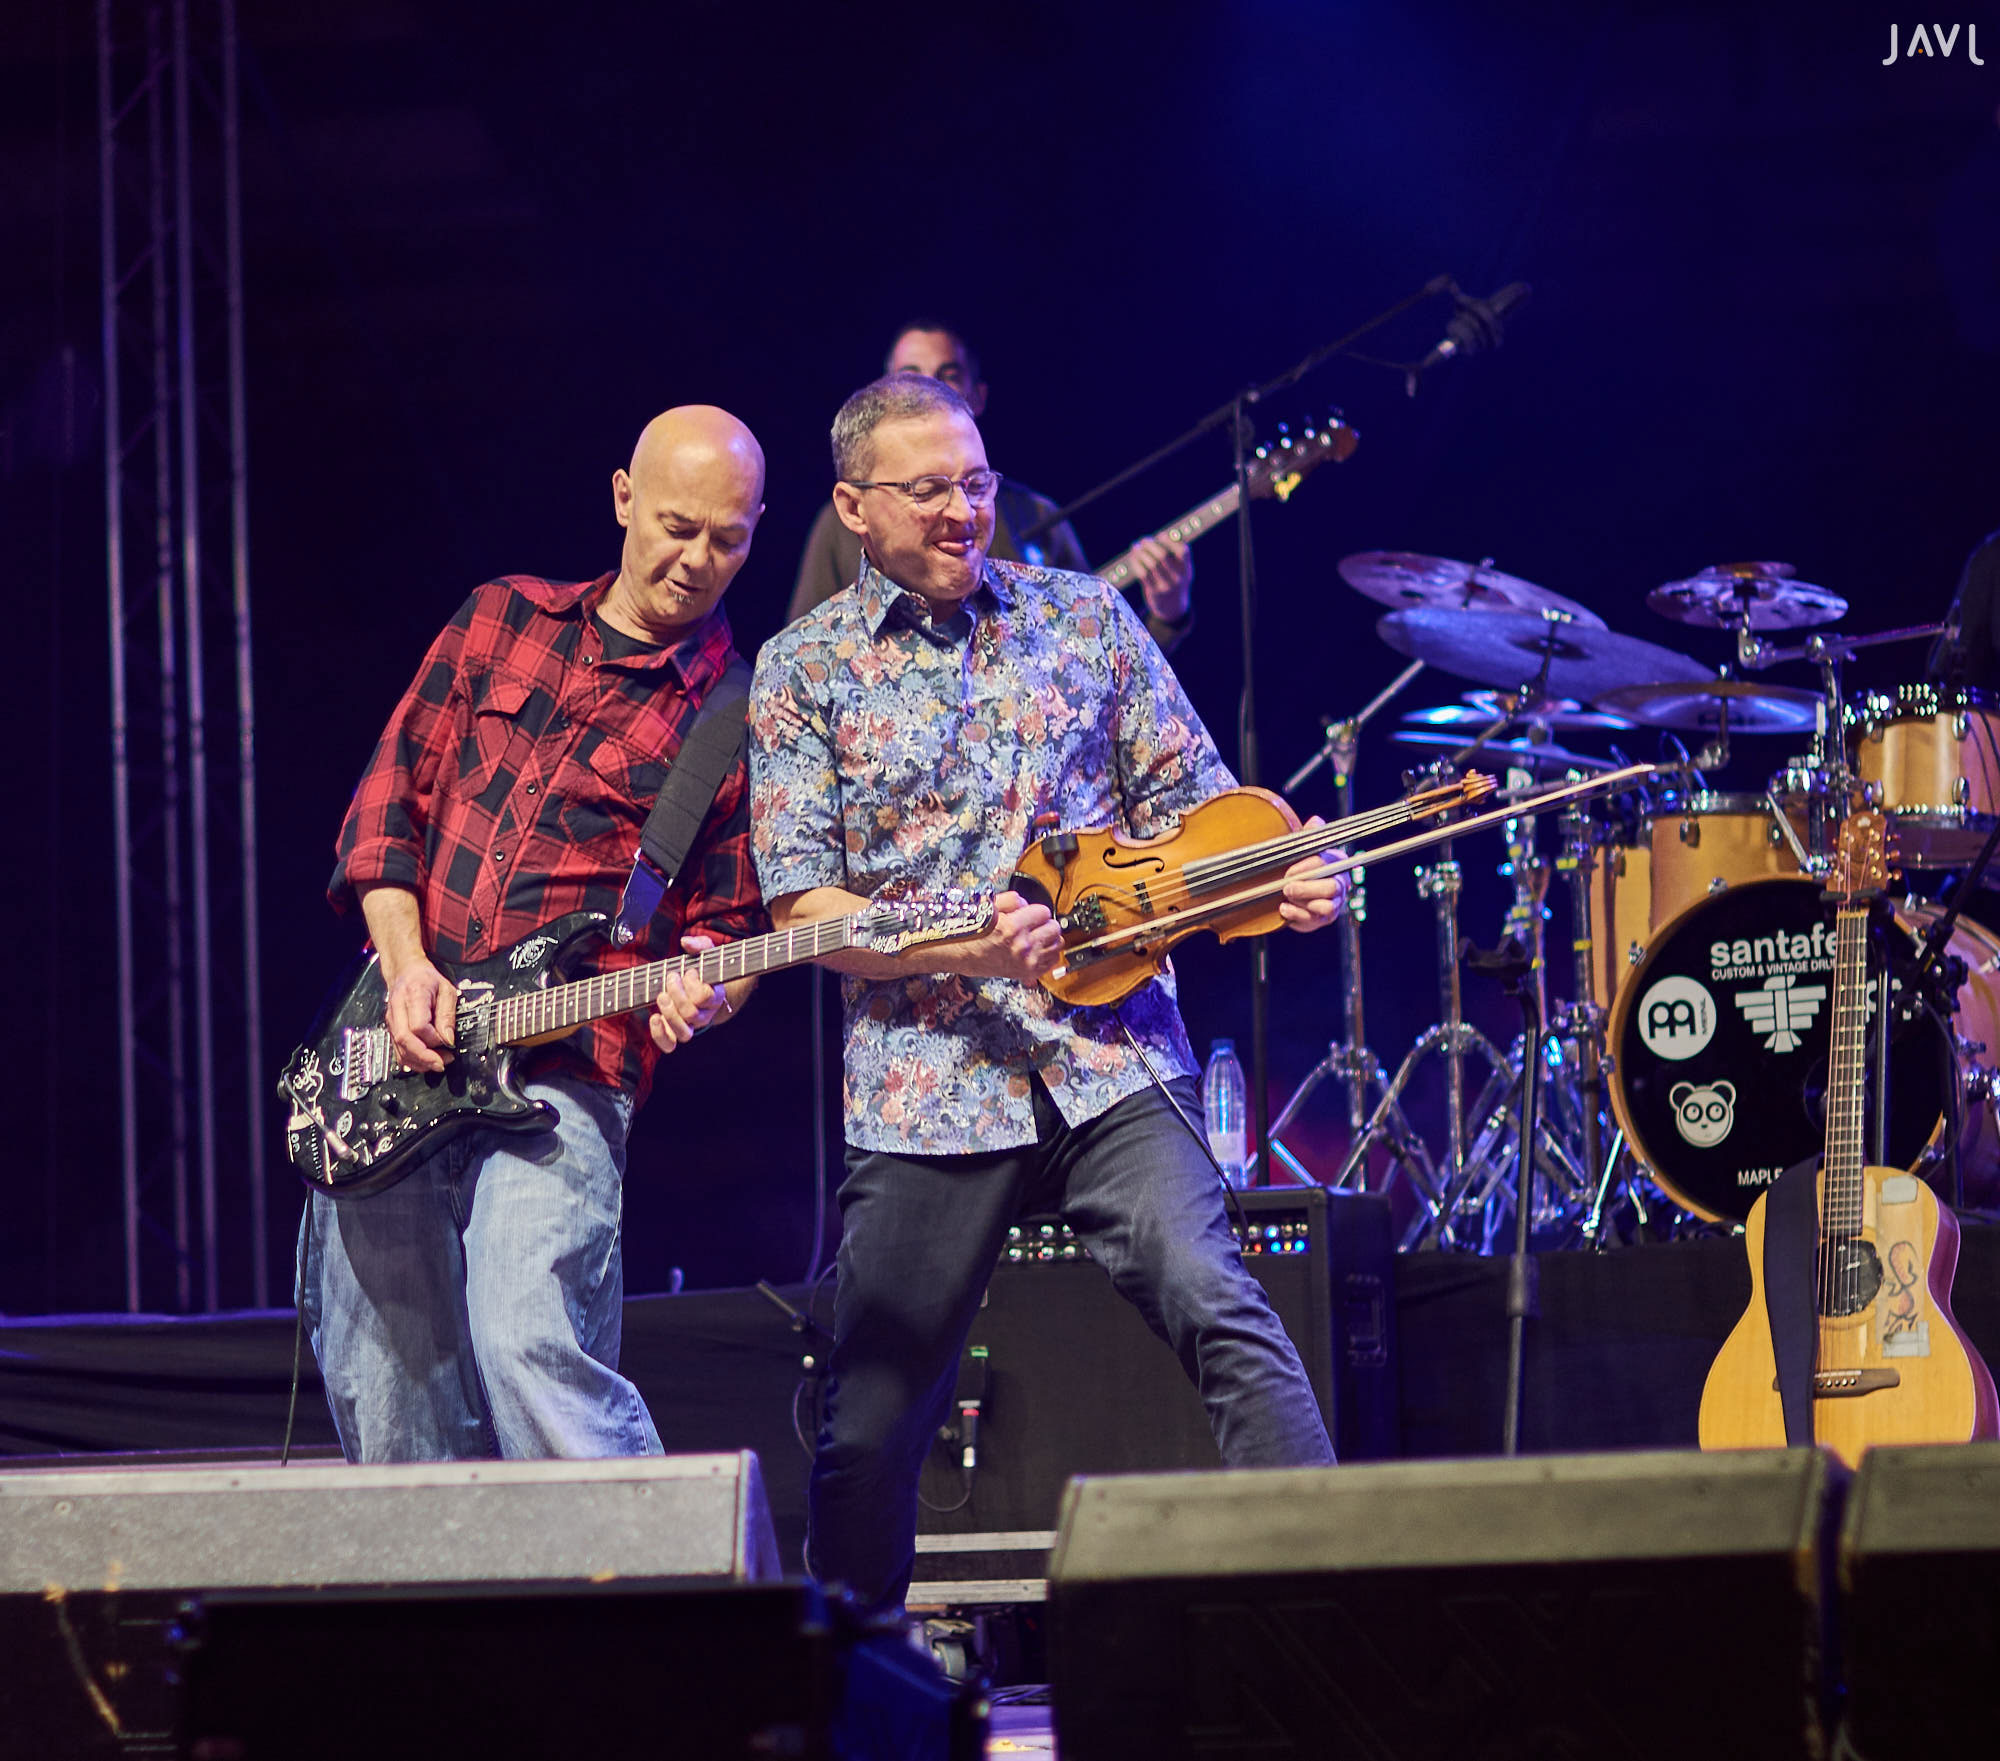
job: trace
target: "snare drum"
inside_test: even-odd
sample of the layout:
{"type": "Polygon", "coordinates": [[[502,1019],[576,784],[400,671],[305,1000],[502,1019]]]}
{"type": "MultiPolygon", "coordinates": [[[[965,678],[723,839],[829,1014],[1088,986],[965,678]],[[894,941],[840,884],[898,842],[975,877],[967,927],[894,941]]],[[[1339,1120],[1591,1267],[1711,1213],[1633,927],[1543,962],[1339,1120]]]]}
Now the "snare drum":
{"type": "MultiPolygon", "coordinates": [[[[1814,880],[1773,878],[1743,884],[1697,902],[1658,933],[1620,994],[1608,1024],[1613,1112],[1639,1159],[1677,1203],[1712,1221],[1741,1221],[1758,1195],[1789,1166],[1823,1151],[1835,918],[1814,880]]],[[[1968,1184],[1991,1183],[1996,1159],[1989,1108],[1960,1108],[1964,1074],[1954,1036],[1986,1041],[1982,1062],[2000,1058],[1999,941],[1979,926],[1961,921],[1949,946],[1973,968],[1950,1033],[1926,1015],[1894,1027],[1890,1047],[1889,1164],[1908,1169],[1941,1154],[1947,1120],[1960,1110],[1968,1116],[1961,1151],[1968,1184]]],[[[1910,946],[1936,908],[1921,905],[1899,913],[1897,933],[1910,946]]]]}
{"type": "MultiPolygon", "coordinates": [[[[1763,797],[1754,794],[1701,792],[1655,810],[1642,825],[1642,834],[1650,849],[1649,933],[1656,933],[1701,899],[1727,886],[1762,878],[1799,874],[1799,864],[1763,797]]],[[[1787,811],[1803,841],[1804,814],[1786,801],[1787,811]]]]}
{"type": "Polygon", "coordinates": [[[1935,823],[1958,823],[2000,811],[2000,707],[1977,691],[1924,684],[1899,686],[1892,692],[1869,691],[1848,714],[1855,733],[1854,766],[1863,784],[1867,803],[1898,817],[1935,823]]]}

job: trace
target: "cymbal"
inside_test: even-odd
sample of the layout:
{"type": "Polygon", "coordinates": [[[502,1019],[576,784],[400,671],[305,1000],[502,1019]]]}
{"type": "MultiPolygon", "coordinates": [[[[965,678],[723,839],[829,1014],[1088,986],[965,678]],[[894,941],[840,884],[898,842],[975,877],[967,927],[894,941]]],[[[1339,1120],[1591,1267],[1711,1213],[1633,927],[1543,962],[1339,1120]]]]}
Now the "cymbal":
{"type": "Polygon", "coordinates": [[[1779,562],[1754,562],[1712,566],[1693,577],[1663,585],[1647,595],[1649,608],[1675,621],[1695,627],[1734,630],[1745,628],[1756,631],[1807,627],[1832,621],[1847,613],[1847,601],[1825,589],[1795,580],[1793,566],[1779,562]]]}
{"type": "MultiPolygon", "coordinates": [[[[1504,766],[1546,773],[1573,769],[1599,771],[1615,768],[1615,761],[1579,754],[1550,743],[1518,738],[1510,740],[1491,740],[1469,751],[1465,762],[1481,766],[1504,766]]],[[[1395,743],[1418,746],[1453,748],[1466,746],[1477,730],[1462,733],[1430,729],[1399,729],[1390,736],[1395,743]]]]}
{"type": "Polygon", "coordinates": [[[1486,611],[1536,611],[1546,608],[1566,612],[1575,623],[1603,629],[1603,620],[1578,603],[1522,579],[1491,568],[1491,558],[1473,564],[1416,553],[1373,551],[1346,556],[1337,566],[1344,581],[1368,597],[1389,606],[1486,611]]]}
{"type": "Polygon", "coordinates": [[[1418,726],[1477,730],[1505,717],[1511,725],[1561,729],[1628,730],[1636,725],[1627,718],[1587,709],[1572,698],[1545,698],[1531,702],[1514,693],[1486,690],[1463,693],[1460,703],[1406,712],[1401,720],[1418,726]]]}
{"type": "Polygon", "coordinates": [[[1417,607],[1389,613],[1377,621],[1377,631],[1391,648],[1459,676],[1514,690],[1537,680],[1545,649],[1552,653],[1544,686],[1550,696],[1596,701],[1618,686],[1665,681],[1703,682],[1714,678],[1713,670],[1672,650],[1596,626],[1550,622],[1539,613],[1499,611],[1473,612],[1417,607]]]}
{"type": "Polygon", "coordinates": [[[1822,698],[1812,691],[1749,681],[1713,679],[1701,684],[1659,684],[1630,686],[1604,693],[1597,700],[1615,713],[1627,714],[1642,724],[1679,730],[1714,731],[1721,727],[1726,706],[1728,732],[1745,734],[1791,732],[1814,727],[1822,698]]]}

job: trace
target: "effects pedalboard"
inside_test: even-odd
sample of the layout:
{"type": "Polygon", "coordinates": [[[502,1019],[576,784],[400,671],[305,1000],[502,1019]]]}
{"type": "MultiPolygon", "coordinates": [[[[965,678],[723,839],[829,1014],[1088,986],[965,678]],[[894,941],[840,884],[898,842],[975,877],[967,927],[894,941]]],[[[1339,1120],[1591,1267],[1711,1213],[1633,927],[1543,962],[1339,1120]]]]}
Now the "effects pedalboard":
{"type": "MultiPolygon", "coordinates": [[[[1305,1255],[1312,1251],[1312,1227],[1306,1207],[1274,1209],[1267,1194],[1252,1214],[1230,1217],[1230,1229],[1246,1257],[1269,1255],[1305,1255]]],[[[1031,1218],[1010,1226],[1002,1256],[1003,1263],[1026,1264],[1090,1260],[1090,1253],[1068,1224],[1055,1217],[1031,1218]]]]}

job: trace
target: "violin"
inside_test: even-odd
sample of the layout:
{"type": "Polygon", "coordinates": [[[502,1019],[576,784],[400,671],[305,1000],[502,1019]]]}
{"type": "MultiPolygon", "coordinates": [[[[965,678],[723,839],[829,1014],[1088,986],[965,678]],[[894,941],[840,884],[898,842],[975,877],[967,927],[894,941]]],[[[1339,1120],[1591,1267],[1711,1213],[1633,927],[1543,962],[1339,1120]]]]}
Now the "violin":
{"type": "Polygon", "coordinates": [[[1283,798],[1262,788],[1242,787],[1224,792],[1187,813],[1177,828],[1149,839],[1132,839],[1110,828],[1050,833],[1029,846],[1009,884],[1022,898],[1049,906],[1064,934],[1064,963],[1040,982],[1061,1001],[1080,1006],[1118,1003],[1162,971],[1172,945],[1203,929],[1226,941],[1269,933],[1283,924],[1279,911],[1287,869],[1303,858],[1382,831],[1440,817],[1485,799],[1496,790],[1493,778],[1469,771],[1459,781],[1416,792],[1392,805],[1305,829],[1283,798]]]}

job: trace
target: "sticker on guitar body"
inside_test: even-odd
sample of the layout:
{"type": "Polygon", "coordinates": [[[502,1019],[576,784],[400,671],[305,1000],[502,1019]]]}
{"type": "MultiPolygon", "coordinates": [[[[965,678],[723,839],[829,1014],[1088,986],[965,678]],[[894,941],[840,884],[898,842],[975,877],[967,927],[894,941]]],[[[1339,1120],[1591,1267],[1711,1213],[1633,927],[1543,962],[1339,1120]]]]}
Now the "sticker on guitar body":
{"type": "Polygon", "coordinates": [[[1915,1177],[1899,1174],[1883,1181],[1879,1190],[1878,1248],[1885,1269],[1875,1307],[1883,1357],[1928,1357],[1931,1353],[1929,1326],[1922,1309],[1926,1258],[1914,1237],[1920,1220],[1915,1177]]]}

